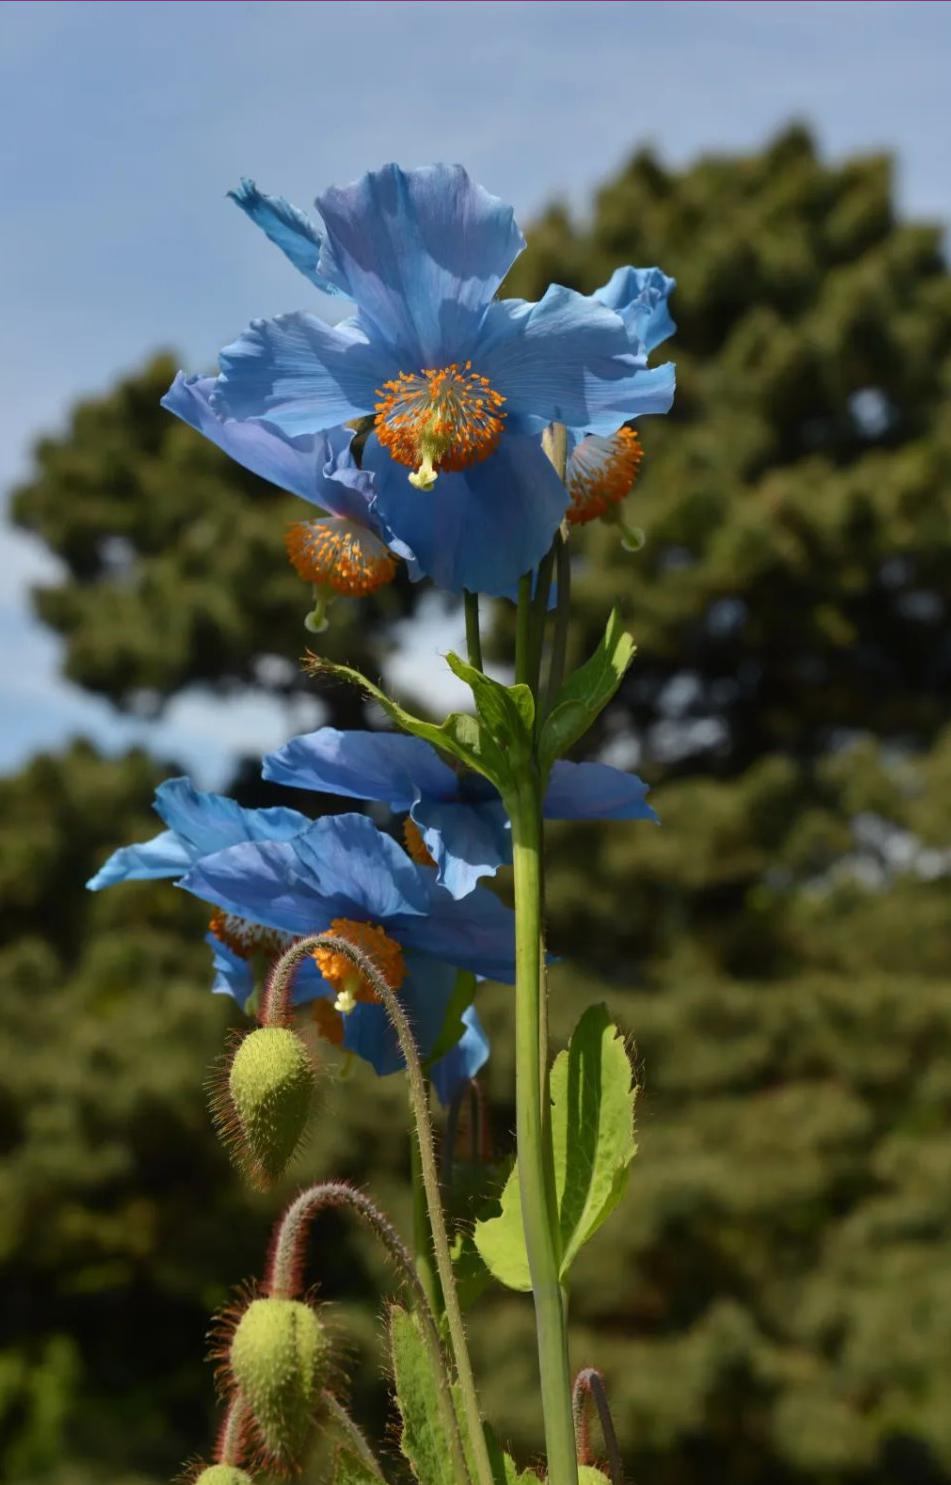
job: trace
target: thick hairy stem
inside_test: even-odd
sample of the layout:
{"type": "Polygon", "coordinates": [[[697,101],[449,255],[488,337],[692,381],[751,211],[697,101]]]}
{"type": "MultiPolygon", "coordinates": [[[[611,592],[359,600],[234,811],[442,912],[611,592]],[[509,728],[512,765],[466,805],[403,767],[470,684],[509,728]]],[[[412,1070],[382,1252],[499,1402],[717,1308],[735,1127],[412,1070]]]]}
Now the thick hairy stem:
{"type": "Polygon", "coordinates": [[[434,1264],[434,1252],[425,1189],[423,1184],[417,1141],[411,1138],[411,1170],[414,1256],[416,1267],[434,1314],[441,1315],[444,1311],[438,1277],[434,1264]]]}
{"type": "Polygon", "coordinates": [[[572,1401],[572,1409],[581,1463],[591,1465],[593,1461],[590,1438],[590,1422],[589,1405],[593,1403],[598,1416],[608,1460],[609,1473],[613,1485],[623,1485],[623,1466],[619,1446],[608,1404],[603,1375],[596,1368],[586,1368],[579,1373],[575,1380],[572,1401]]]}
{"type": "Polygon", "coordinates": [[[483,667],[478,594],[464,590],[464,603],[467,651],[468,662],[476,669],[482,671],[483,667]]]}
{"type": "Polygon", "coordinates": [[[538,786],[530,780],[508,804],[512,821],[516,923],[516,1098],[518,1165],[523,1225],[534,1299],[549,1485],[577,1485],[577,1464],[571,1408],[571,1388],[564,1298],[560,1281],[560,1245],[548,1106],[547,1055],[542,1066],[543,951],[541,929],[541,807],[538,786]]]}
{"type": "MultiPolygon", "coordinates": [[[[363,976],[385,1008],[396,1033],[405,1062],[417,1136],[422,1180],[425,1191],[439,1278],[442,1289],[448,1327],[479,1485],[493,1485],[492,1473],[454,1277],[448,1235],[442,1207],[430,1109],[420,1056],[406,1012],[398,997],[380,973],[373,958],[346,939],[333,934],[320,934],[300,940],[277,961],[269,978],[264,1009],[272,1004],[285,1015],[297,966],[317,948],[326,948],[347,958],[363,976]]],[[[459,1478],[466,1479],[464,1468],[459,1478]]]]}
{"type": "Polygon", "coordinates": [[[294,944],[274,962],[267,976],[262,994],[258,1018],[261,1026],[287,1025],[291,1010],[291,998],[294,980],[298,969],[305,960],[311,957],[316,949],[331,943],[328,936],[312,935],[299,940],[294,944]]]}
{"type": "Polygon", "coordinates": [[[238,1467],[243,1463],[247,1445],[248,1426],[250,1421],[250,1413],[241,1392],[235,1391],[231,1396],[218,1432],[214,1454],[214,1462],[238,1467]]]}
{"type": "Polygon", "coordinates": [[[362,1431],[338,1398],[328,1390],[324,1390],[321,1395],[321,1401],[327,1415],[335,1424],[348,1441],[354,1454],[358,1456],[378,1479],[385,1482],[385,1478],[379,1464],[362,1431]]]}
{"type": "Polygon", "coordinates": [[[382,1242],[402,1279],[412,1291],[439,1384],[438,1394],[441,1419],[453,1449],[454,1467],[460,1481],[468,1480],[463,1446],[452,1400],[451,1383],[435,1318],[411,1254],[388,1219],[365,1194],[343,1182],[324,1182],[304,1190],[287,1209],[276,1228],[264,1286],[266,1295],[281,1298],[296,1298],[301,1291],[306,1247],[313,1219],[322,1209],[346,1207],[360,1217],[382,1242]]]}

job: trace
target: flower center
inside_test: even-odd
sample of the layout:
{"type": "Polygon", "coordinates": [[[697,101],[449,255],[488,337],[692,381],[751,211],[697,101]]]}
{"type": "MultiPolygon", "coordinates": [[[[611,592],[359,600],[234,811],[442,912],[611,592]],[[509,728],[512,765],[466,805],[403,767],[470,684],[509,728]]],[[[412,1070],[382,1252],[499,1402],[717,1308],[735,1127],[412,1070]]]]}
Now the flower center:
{"type": "Polygon", "coordinates": [[[366,596],[393,579],[398,562],[380,539],[369,529],[345,518],[331,517],[326,519],[293,524],[286,532],[285,543],[292,565],[304,580],[349,596],[366,596]]]}
{"type": "Polygon", "coordinates": [[[375,426],[378,438],[395,460],[414,469],[409,482],[423,490],[432,489],[439,471],[458,471],[489,456],[497,446],[504,425],[503,395],[493,389],[487,378],[472,370],[470,361],[412,374],[403,372],[377,390],[375,426]]]}
{"type": "MultiPolygon", "coordinates": [[[[399,990],[405,978],[406,972],[402,949],[380,926],[338,917],[331,922],[328,933],[347,941],[369,958],[380,976],[393,991],[399,990]]],[[[368,980],[345,954],[329,948],[317,948],[312,955],[322,975],[337,993],[332,1008],[343,1015],[350,1014],[359,1002],[376,1002],[377,996],[368,980]]]]}
{"type": "Polygon", "coordinates": [[[567,482],[571,503],[566,515],[571,524],[584,524],[607,513],[630,493],[636,481],[643,454],[637,432],[623,426],[618,432],[609,437],[590,435],[582,439],[575,448],[568,463],[567,482]]]}
{"type": "Polygon", "coordinates": [[[286,951],[295,941],[294,936],[288,932],[267,927],[257,924],[231,913],[221,911],[214,913],[209,923],[209,931],[233,953],[238,957],[247,960],[259,953],[272,958],[286,951]]]}
{"type": "Polygon", "coordinates": [[[435,868],[437,864],[426,846],[422,833],[416,823],[411,817],[407,816],[403,823],[403,832],[405,848],[412,861],[418,865],[426,867],[435,868]]]}

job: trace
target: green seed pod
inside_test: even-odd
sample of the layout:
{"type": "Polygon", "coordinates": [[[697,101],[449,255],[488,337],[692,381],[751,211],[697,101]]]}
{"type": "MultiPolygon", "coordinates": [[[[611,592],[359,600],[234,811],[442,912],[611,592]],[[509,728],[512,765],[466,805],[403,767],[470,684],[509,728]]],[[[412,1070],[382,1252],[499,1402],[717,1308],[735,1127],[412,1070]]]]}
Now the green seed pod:
{"type": "Polygon", "coordinates": [[[233,1465],[219,1463],[206,1467],[196,1478],[193,1485],[254,1485],[253,1478],[243,1470],[233,1465]]]}
{"type": "Polygon", "coordinates": [[[227,1075],[232,1119],[220,1121],[240,1163],[253,1183],[266,1188],[283,1173],[297,1149],[304,1134],[313,1097],[314,1071],[307,1049],[296,1031],[286,1027],[259,1027],[239,1043],[227,1075]]]}
{"type": "Polygon", "coordinates": [[[230,1349],[231,1374],[250,1411],[256,1430],[269,1457],[280,1465],[292,1465],[299,1460],[307,1444],[320,1394],[327,1380],[329,1344],[325,1330],[315,1310],[299,1300],[271,1297],[252,1300],[235,1330],[230,1349]]]}

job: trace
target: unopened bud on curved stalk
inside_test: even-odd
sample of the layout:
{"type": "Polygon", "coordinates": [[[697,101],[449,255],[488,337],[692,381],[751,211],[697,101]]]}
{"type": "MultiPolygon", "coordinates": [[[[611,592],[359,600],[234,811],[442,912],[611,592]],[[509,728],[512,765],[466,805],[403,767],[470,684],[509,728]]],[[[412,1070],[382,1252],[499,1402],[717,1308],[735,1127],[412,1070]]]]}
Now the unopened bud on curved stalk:
{"type": "Polygon", "coordinates": [[[225,1077],[212,1093],[212,1109],[217,1128],[234,1159],[252,1184],[265,1190],[282,1175],[303,1140],[313,1100],[314,1068],[308,1050],[299,1034],[288,1026],[265,1026],[256,1028],[238,1042],[225,1077]]]}
{"type": "Polygon", "coordinates": [[[280,1467],[293,1468],[298,1465],[306,1448],[328,1374],[330,1348],[326,1330],[317,1312],[309,1305],[297,1299],[270,1297],[254,1299],[240,1318],[231,1340],[228,1360],[231,1376],[247,1405],[254,1430],[268,1458],[280,1467]]]}

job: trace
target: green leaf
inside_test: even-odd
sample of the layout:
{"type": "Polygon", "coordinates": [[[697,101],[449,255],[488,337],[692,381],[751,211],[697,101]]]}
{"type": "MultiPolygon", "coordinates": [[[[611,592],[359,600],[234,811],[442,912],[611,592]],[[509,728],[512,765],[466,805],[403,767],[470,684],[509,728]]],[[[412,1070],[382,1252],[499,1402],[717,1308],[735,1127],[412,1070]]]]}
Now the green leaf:
{"type": "MultiPolygon", "coordinates": [[[[596,1232],[621,1200],[636,1147],[633,1130],[636,1089],[632,1086],[631,1069],[625,1047],[604,1006],[593,1006],[584,1013],[566,1050],[557,1056],[551,1073],[552,1125],[561,1258],[560,1273],[563,1280],[581,1247],[596,1232]]],[[[506,1287],[526,1291],[531,1285],[522,1227],[517,1163],[502,1192],[500,1215],[475,1224],[475,1244],[486,1266],[506,1287]]]]}
{"type": "Polygon", "coordinates": [[[421,1485],[459,1485],[454,1476],[451,1445],[442,1423],[438,1401],[440,1382],[417,1315],[393,1304],[390,1308],[390,1340],[396,1396],[402,1420],[401,1449],[421,1485]]]}
{"type": "Polygon", "coordinates": [[[490,1281],[490,1274],[476,1247],[474,1239],[470,1232],[460,1231],[455,1236],[451,1246],[451,1255],[458,1297],[461,1308],[465,1311],[481,1296],[490,1281]]]}
{"type": "Polygon", "coordinates": [[[510,762],[525,762],[531,757],[532,733],[535,717],[535,705],[530,687],[522,683],[506,686],[468,664],[452,651],[445,658],[454,674],[468,685],[472,691],[478,715],[492,737],[507,754],[510,762]]]}
{"type": "Polygon", "coordinates": [[[553,763],[562,756],[585,734],[599,714],[615,694],[633,658],[636,648],[632,637],[622,630],[619,616],[616,608],[610,615],[601,641],[593,656],[565,680],[560,689],[541,731],[539,742],[539,760],[545,777],[553,763]]]}
{"type": "Polygon", "coordinates": [[[579,1464],[578,1469],[579,1485],[611,1485],[611,1481],[605,1473],[593,1466],[579,1464]]]}
{"type": "Polygon", "coordinates": [[[502,1449],[490,1426],[485,1424],[485,1435],[494,1485],[540,1485],[539,1477],[531,1470],[521,1471],[508,1453],[502,1449]]]}
{"type": "Polygon", "coordinates": [[[382,1476],[372,1469],[369,1464],[344,1446],[338,1446],[335,1452],[333,1465],[332,1478],[333,1485],[381,1485],[382,1476]]]}
{"type": "MultiPolygon", "coordinates": [[[[452,713],[440,724],[430,723],[408,712],[360,672],[350,667],[334,663],[313,655],[308,655],[306,665],[308,672],[316,676],[330,676],[357,686],[378,703],[390,719],[403,731],[421,738],[487,778],[501,791],[511,780],[511,760],[506,748],[495,741],[490,727],[481,717],[463,713],[452,713]]],[[[523,702],[519,699],[513,705],[518,718],[522,715],[523,702]]]]}
{"type": "Polygon", "coordinates": [[[507,1181],[500,1198],[500,1211],[497,1216],[477,1220],[474,1229],[474,1243],[486,1267],[497,1280],[510,1289],[526,1292],[531,1291],[531,1280],[523,1232],[517,1162],[507,1181]]]}

